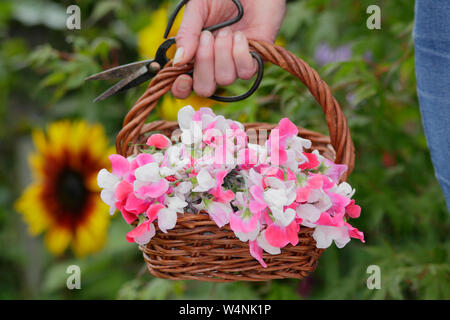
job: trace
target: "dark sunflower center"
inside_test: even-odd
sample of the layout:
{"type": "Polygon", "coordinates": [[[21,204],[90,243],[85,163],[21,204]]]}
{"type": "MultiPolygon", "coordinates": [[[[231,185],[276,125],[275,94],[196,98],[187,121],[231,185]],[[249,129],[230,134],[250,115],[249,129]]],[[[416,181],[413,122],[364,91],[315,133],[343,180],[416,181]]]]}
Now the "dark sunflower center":
{"type": "Polygon", "coordinates": [[[78,172],[71,169],[64,169],[60,174],[57,181],[57,188],[58,198],[61,205],[66,212],[74,214],[80,214],[83,210],[86,201],[88,196],[88,191],[85,185],[84,180],[82,174],[78,172]]]}

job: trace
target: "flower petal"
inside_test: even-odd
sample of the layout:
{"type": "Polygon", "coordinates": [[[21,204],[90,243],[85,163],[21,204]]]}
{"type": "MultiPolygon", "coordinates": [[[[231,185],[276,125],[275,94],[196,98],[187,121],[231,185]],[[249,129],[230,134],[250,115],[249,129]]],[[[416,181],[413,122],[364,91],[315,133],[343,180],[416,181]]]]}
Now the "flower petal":
{"type": "Polygon", "coordinates": [[[158,215],[158,225],[161,230],[165,233],[167,233],[167,230],[172,229],[175,227],[177,219],[177,214],[174,210],[166,208],[164,208],[159,210],[158,215]]]}
{"type": "Polygon", "coordinates": [[[218,226],[220,228],[229,223],[230,219],[230,215],[233,211],[230,205],[229,205],[214,201],[208,206],[207,211],[211,218],[218,226]]]}
{"type": "Polygon", "coordinates": [[[130,168],[130,164],[128,160],[122,156],[117,154],[114,154],[109,156],[109,160],[111,161],[112,169],[112,173],[117,176],[119,177],[123,177],[129,172],[130,168]]]}
{"type": "Polygon", "coordinates": [[[296,212],[297,212],[297,216],[303,219],[313,223],[317,221],[321,216],[321,211],[314,206],[314,205],[306,203],[307,204],[302,204],[298,206],[296,212]]]}
{"type": "Polygon", "coordinates": [[[178,122],[180,129],[189,129],[191,125],[192,119],[194,115],[195,111],[193,107],[189,105],[186,106],[179,110],[178,115],[178,122]]]}
{"type": "Polygon", "coordinates": [[[158,149],[164,149],[168,148],[171,144],[171,142],[165,135],[159,134],[153,134],[148,138],[146,143],[147,145],[156,147],[158,149]]]}
{"type": "Polygon", "coordinates": [[[150,205],[146,212],[147,218],[148,218],[150,222],[152,222],[157,219],[158,215],[158,213],[161,209],[165,208],[165,206],[159,203],[155,203],[155,204],[150,205]]]}
{"type": "Polygon", "coordinates": [[[347,223],[345,223],[346,228],[347,227],[349,235],[351,238],[355,238],[360,240],[361,242],[365,243],[364,236],[363,232],[360,231],[356,228],[347,223]]]}
{"type": "Polygon", "coordinates": [[[149,163],[143,166],[136,169],[135,172],[136,179],[147,182],[156,182],[160,180],[161,178],[159,172],[159,167],[158,163],[154,162],[149,163]]]}
{"type": "Polygon", "coordinates": [[[116,184],[120,182],[120,179],[115,175],[109,172],[109,171],[105,169],[101,169],[98,174],[97,177],[97,183],[100,188],[107,189],[111,189],[115,188],[116,184]]]}
{"type": "Polygon", "coordinates": [[[348,216],[352,218],[357,218],[360,216],[361,212],[361,208],[360,206],[355,204],[355,200],[351,200],[350,204],[345,208],[345,210],[348,216]]]}
{"type": "Polygon", "coordinates": [[[263,252],[262,248],[258,245],[258,241],[256,240],[252,241],[249,241],[249,248],[251,256],[254,257],[265,269],[267,266],[267,265],[264,261],[262,256],[263,252]]]}
{"type": "Polygon", "coordinates": [[[260,233],[260,234],[257,238],[258,245],[265,251],[273,255],[280,254],[281,252],[280,248],[272,246],[269,244],[265,236],[266,229],[264,231],[260,233]]]}
{"type": "Polygon", "coordinates": [[[272,246],[277,248],[281,248],[287,245],[289,242],[286,235],[285,228],[275,223],[269,225],[265,231],[265,237],[267,241],[268,244],[272,246]]]}
{"type": "Polygon", "coordinates": [[[155,228],[153,224],[148,221],[145,221],[134,229],[128,232],[126,236],[127,241],[130,242],[135,242],[141,245],[144,245],[150,241],[151,239],[155,234],[155,228]]]}
{"type": "Polygon", "coordinates": [[[137,194],[143,197],[147,197],[155,199],[158,198],[168,191],[169,187],[169,182],[165,179],[161,179],[157,182],[151,183],[145,185],[137,190],[137,194]]]}

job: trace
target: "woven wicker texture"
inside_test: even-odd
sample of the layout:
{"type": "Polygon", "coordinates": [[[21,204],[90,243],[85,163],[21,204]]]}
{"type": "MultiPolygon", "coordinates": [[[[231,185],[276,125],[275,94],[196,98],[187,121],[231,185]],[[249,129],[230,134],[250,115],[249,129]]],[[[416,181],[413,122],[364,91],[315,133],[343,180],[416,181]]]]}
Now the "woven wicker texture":
{"type": "MultiPolygon", "coordinates": [[[[285,278],[303,278],[315,270],[322,250],[316,248],[312,235],[313,229],[301,227],[299,233],[299,243],[294,247],[289,245],[282,249],[279,255],[263,254],[267,268],[263,268],[249,253],[248,243],[241,242],[227,226],[219,229],[206,213],[185,213],[179,214],[176,227],[164,234],[157,228],[156,234],[148,244],[140,247],[150,273],[157,277],[176,280],[184,279],[221,282],[238,281],[262,281],[285,278]]],[[[252,51],[256,51],[266,61],[276,64],[296,77],[304,83],[323,109],[329,130],[330,137],[299,127],[299,136],[313,141],[311,150],[319,150],[321,154],[333,161],[348,165],[348,170],[341,180],[345,180],[354,167],[354,148],[345,116],[333,96],[328,86],[311,67],[302,60],[283,48],[266,42],[249,40],[252,51]]],[[[152,80],[147,89],[126,116],[122,128],[116,139],[117,152],[125,156],[136,154],[149,132],[158,131],[170,137],[178,127],[177,123],[160,120],[145,124],[146,119],[157,103],[160,97],[169,91],[176,78],[192,69],[192,65],[173,67],[170,61],[152,80]]],[[[264,123],[250,123],[244,125],[246,129],[272,129],[277,125],[264,123]]]]}

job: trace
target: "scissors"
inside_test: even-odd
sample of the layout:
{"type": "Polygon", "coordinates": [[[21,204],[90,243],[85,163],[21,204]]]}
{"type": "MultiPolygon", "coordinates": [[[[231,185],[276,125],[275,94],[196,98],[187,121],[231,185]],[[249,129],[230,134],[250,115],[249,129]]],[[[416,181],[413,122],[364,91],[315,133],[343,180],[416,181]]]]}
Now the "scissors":
{"type": "MultiPolygon", "coordinates": [[[[115,67],[90,76],[85,79],[86,81],[91,80],[114,80],[121,79],[117,83],[108,89],[94,100],[94,102],[100,101],[131,88],[136,87],[154,77],[170,60],[167,56],[167,52],[170,47],[176,43],[175,37],[167,38],[175,20],[177,15],[183,6],[187,4],[190,0],[183,0],[178,3],[170,17],[164,35],[165,40],[158,48],[154,59],[139,61],[115,67]]],[[[260,84],[263,76],[264,68],[262,59],[258,53],[251,51],[251,55],[256,61],[258,65],[257,77],[251,88],[244,94],[237,96],[223,96],[213,95],[208,98],[222,102],[233,102],[245,99],[251,95],[256,91],[260,84]]],[[[242,19],[244,13],[243,7],[239,0],[232,0],[236,7],[238,12],[237,16],[229,20],[203,29],[212,32],[221,28],[232,25],[242,19]]],[[[187,73],[192,76],[193,72],[187,73]]]]}

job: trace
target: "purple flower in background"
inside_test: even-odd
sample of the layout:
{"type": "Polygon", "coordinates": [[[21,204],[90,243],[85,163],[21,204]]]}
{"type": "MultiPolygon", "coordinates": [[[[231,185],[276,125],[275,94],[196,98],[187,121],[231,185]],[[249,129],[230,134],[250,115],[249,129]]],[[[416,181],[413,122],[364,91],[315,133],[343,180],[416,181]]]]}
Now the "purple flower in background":
{"type": "Polygon", "coordinates": [[[315,59],[317,63],[321,66],[325,65],[332,62],[340,62],[349,60],[352,56],[352,50],[351,45],[345,45],[338,47],[335,49],[331,48],[327,43],[322,43],[318,45],[315,51],[315,59]]]}
{"type": "Polygon", "coordinates": [[[311,294],[316,284],[316,281],[313,274],[303,279],[300,282],[297,289],[298,294],[304,299],[307,299],[311,294]]]}

